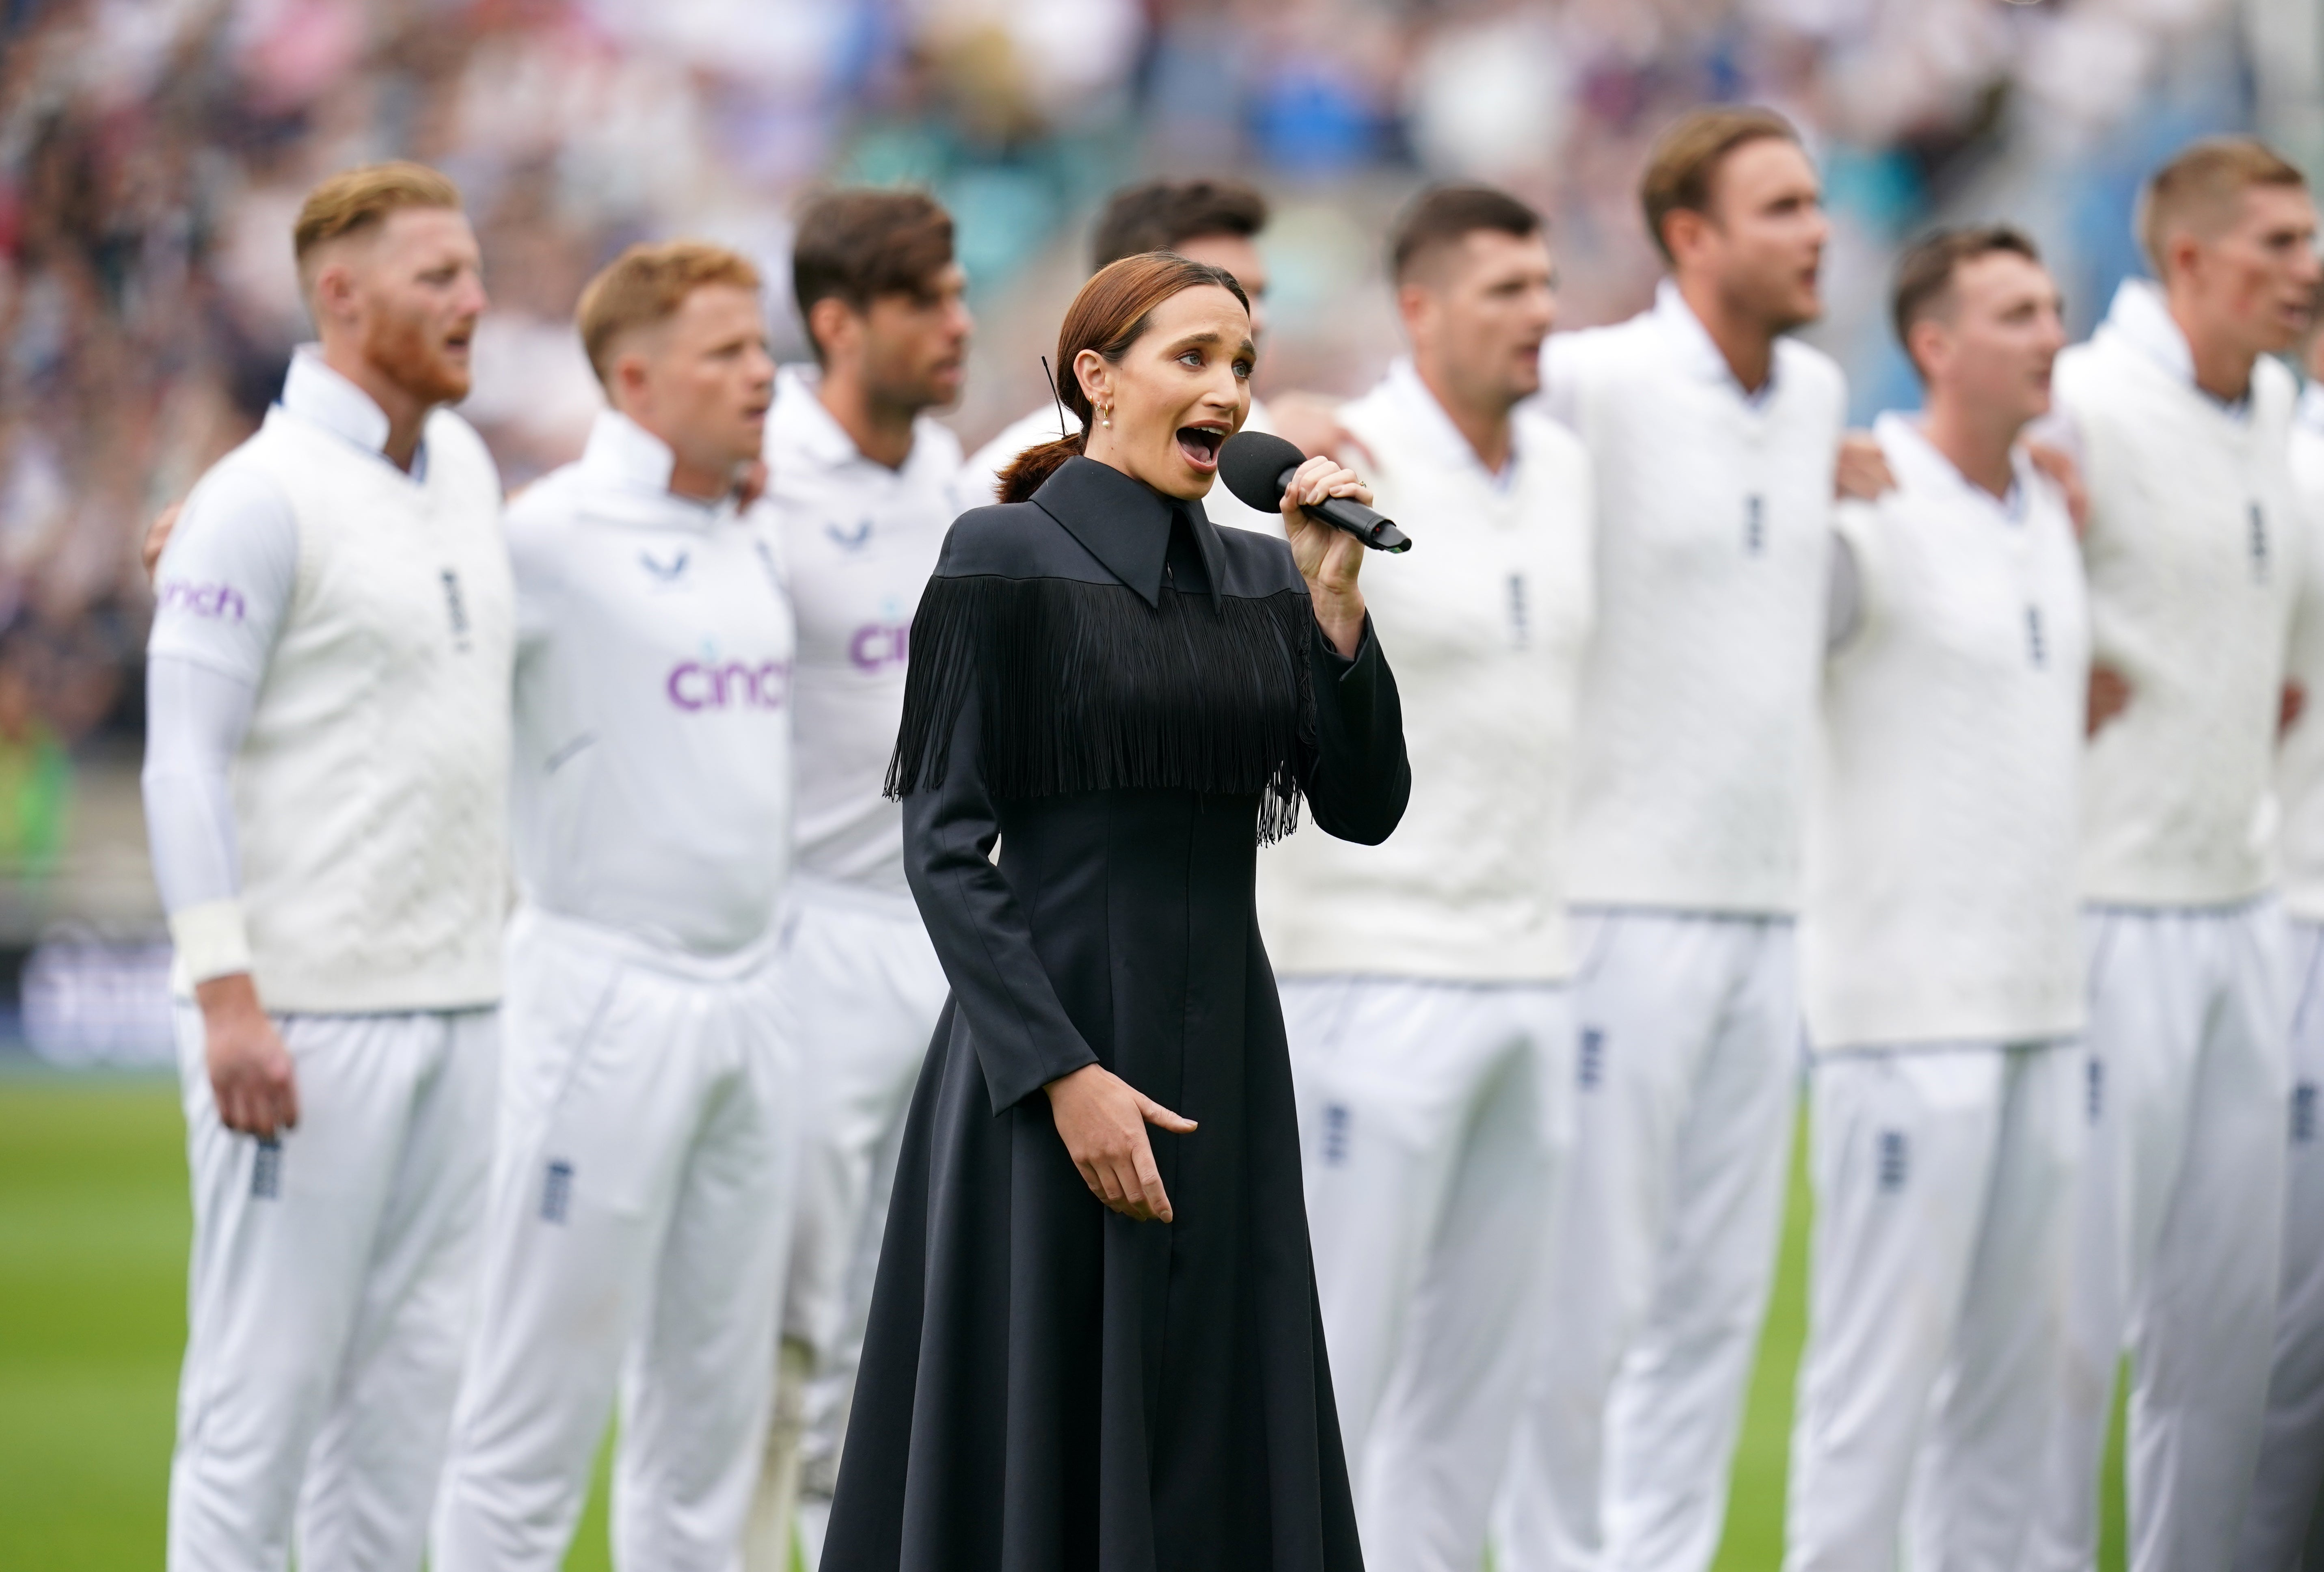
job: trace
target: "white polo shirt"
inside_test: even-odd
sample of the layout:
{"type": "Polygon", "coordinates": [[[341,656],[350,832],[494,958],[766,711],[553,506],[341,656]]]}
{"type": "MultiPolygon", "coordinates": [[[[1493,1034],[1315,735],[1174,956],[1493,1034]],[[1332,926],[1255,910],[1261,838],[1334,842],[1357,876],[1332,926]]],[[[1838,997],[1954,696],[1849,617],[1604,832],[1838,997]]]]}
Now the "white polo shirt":
{"type": "Polygon", "coordinates": [[[1812,1043],[1821,1051],[1910,1044],[2015,1043],[2074,1035],[2084,1017],[2076,837],[2089,639],[2080,557],[2063,498],[2020,451],[2006,501],[1969,482],[1904,416],[1883,415],[1876,432],[1898,484],[1877,501],[1841,503],[1836,518],[1857,586],[1857,620],[1826,665],[1801,941],[1803,996],[1812,1043]]]}
{"type": "Polygon", "coordinates": [[[508,510],[508,532],[519,596],[513,808],[517,870],[526,899],[548,912],[621,932],[667,949],[706,957],[733,953],[765,936],[789,861],[794,633],[770,515],[762,502],[746,512],[670,492],[671,449],[622,414],[599,414],[582,458],[536,482],[508,510]]]}
{"type": "Polygon", "coordinates": [[[953,433],[931,418],[917,419],[911,453],[899,470],[867,459],[818,400],[812,369],[787,368],[779,375],[765,441],[770,477],[767,499],[778,522],[798,623],[796,725],[798,751],[797,860],[802,875],[891,897],[908,909],[909,892],[902,869],[901,807],[881,795],[901,716],[911,621],[954,518],[984,499],[962,500],[961,449],[953,433]]]}

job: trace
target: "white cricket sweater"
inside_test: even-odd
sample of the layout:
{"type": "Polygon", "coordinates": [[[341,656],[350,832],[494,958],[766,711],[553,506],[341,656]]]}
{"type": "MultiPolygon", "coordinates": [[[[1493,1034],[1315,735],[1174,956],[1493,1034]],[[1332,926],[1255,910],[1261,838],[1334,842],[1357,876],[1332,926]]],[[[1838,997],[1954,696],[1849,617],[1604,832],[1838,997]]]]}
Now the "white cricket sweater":
{"type": "Polygon", "coordinates": [[[1578,906],[1788,915],[1800,902],[1802,841],[1831,555],[1833,474],[1845,410],[1845,380],[1830,358],[1790,338],[1776,343],[1772,380],[1756,396],[1746,392],[1676,290],[1665,282],[1653,309],[1616,326],[1553,336],[1544,350],[1547,407],[1580,436],[1592,461],[1597,496],[1595,632],[1583,662],[1576,735],[1572,898],[1578,906]]]}
{"type": "Polygon", "coordinates": [[[230,767],[231,871],[206,875],[198,904],[171,912],[181,985],[247,968],[267,1008],[288,1013],[380,1013],[480,1007],[498,1001],[509,869],[506,840],[512,599],[496,470],[480,437],[448,410],[429,415],[413,473],[382,457],[387,418],[354,387],[303,352],[283,396],[259,432],[213,467],[187,500],[184,547],[175,540],[161,569],[151,654],[256,684],[248,722],[230,767]],[[244,551],[252,532],[275,529],[286,510],[296,540],[278,584],[235,581],[232,566],[273,565],[283,553],[244,551]],[[263,647],[247,635],[261,618],[272,623],[263,647]]]}
{"type": "Polygon", "coordinates": [[[2307,709],[2284,740],[2277,763],[2276,781],[2282,815],[2280,839],[2282,899],[2287,911],[2306,921],[2324,922],[2324,384],[2310,384],[2299,401],[2291,436],[2290,465],[2294,485],[2305,510],[2301,584],[2290,648],[2289,676],[2305,689],[2307,709]]]}
{"type": "Polygon", "coordinates": [[[1395,835],[1379,846],[1358,846],[1308,830],[1268,850],[1259,861],[1258,906],[1268,952],[1279,974],[1363,974],[1467,981],[1556,981],[1573,970],[1564,909],[1569,852],[1568,793],[1577,671],[1591,618],[1591,498],[1588,458],[1572,435],[1534,409],[1517,411],[1512,466],[1502,477],[1489,473],[1407,362],[1398,362],[1377,390],[1343,408],[1342,425],[1367,450],[1351,460],[1366,473],[1383,511],[1397,519],[1416,543],[1408,556],[1375,556],[1364,565],[1363,588],[1374,627],[1395,667],[1413,777],[1411,800],[1395,835]]]}
{"type": "Polygon", "coordinates": [[[2062,496],[2020,453],[2008,505],[1969,482],[1904,417],[1883,415],[1876,429],[1898,485],[1875,503],[1842,503],[1836,523],[1856,569],[1859,614],[1853,632],[1826,662],[1801,929],[1802,991],[1812,1045],[1821,1051],[1914,1043],[2019,1043],[2073,1035],[2084,1016],[2075,839],[2089,642],[2080,557],[2062,496]]]}
{"type": "Polygon", "coordinates": [[[631,935],[663,951],[702,956],[731,955],[766,937],[790,858],[793,626],[770,514],[762,502],[745,513],[670,492],[671,449],[621,413],[599,414],[583,456],[529,487],[507,511],[520,611],[515,685],[514,846],[525,898],[548,912],[631,935]]]}
{"type": "Polygon", "coordinates": [[[794,690],[798,786],[796,856],[802,874],[893,898],[899,914],[913,911],[902,866],[901,806],[881,795],[902,712],[910,623],[954,518],[985,499],[963,495],[961,448],[950,430],[925,416],[915,422],[912,449],[902,467],[893,470],[864,456],[818,400],[813,373],[786,367],[779,378],[764,446],[770,473],[767,501],[775,511],[797,619],[798,646],[794,690]]]}
{"type": "Polygon", "coordinates": [[[2290,618],[2302,570],[2300,514],[2286,458],[2295,388],[2289,372],[2267,357],[2255,364],[2247,404],[2229,409],[2196,388],[2185,344],[2152,283],[2126,282],[2094,338],[2060,356],[2054,374],[2055,395],[2082,455],[2091,500],[2082,551],[2089,589],[2093,659],[2118,668],[2130,683],[2129,705],[2090,742],[2083,773],[2081,887],[2086,899],[2104,905],[2179,908],[2232,904],[2260,895],[2270,885],[2274,751],[2290,618]]]}

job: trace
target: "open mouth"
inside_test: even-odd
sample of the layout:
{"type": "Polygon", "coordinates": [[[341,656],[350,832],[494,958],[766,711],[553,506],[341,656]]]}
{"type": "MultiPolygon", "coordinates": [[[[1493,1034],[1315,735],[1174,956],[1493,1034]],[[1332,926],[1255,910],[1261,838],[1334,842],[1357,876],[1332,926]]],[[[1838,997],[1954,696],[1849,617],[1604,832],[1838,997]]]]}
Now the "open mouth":
{"type": "Polygon", "coordinates": [[[1179,427],[1176,435],[1179,450],[1190,464],[1199,471],[1215,470],[1218,452],[1227,434],[1223,428],[1198,426],[1179,427]]]}

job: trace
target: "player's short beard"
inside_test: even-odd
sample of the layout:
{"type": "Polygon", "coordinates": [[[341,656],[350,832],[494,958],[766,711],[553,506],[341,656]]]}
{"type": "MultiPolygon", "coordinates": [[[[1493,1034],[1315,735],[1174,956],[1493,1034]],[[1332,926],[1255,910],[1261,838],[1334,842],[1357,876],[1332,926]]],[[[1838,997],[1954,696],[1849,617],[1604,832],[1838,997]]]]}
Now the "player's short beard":
{"type": "Polygon", "coordinates": [[[957,397],[957,390],[948,393],[939,391],[933,369],[923,372],[905,363],[900,354],[884,357],[875,353],[865,366],[864,382],[866,394],[874,406],[907,412],[915,417],[932,409],[940,408],[957,397]]]}
{"type": "Polygon", "coordinates": [[[1808,326],[1821,317],[1821,304],[1803,314],[1793,305],[1790,280],[1786,278],[1770,283],[1762,299],[1759,291],[1754,290],[1744,291],[1743,301],[1748,313],[1762,323],[1771,336],[1779,336],[1808,326]]]}
{"type": "Polygon", "coordinates": [[[370,318],[362,347],[364,359],[386,372],[412,397],[430,405],[456,403],[468,395],[472,378],[467,369],[448,362],[440,354],[438,334],[421,317],[379,313],[370,318]]]}

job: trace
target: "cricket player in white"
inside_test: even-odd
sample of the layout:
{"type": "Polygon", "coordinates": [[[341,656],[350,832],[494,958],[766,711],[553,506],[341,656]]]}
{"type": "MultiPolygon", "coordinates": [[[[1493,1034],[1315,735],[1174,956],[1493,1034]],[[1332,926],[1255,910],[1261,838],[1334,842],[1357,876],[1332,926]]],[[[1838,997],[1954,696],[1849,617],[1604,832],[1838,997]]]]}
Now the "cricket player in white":
{"type": "Polygon", "coordinates": [[[335,175],[310,192],[295,226],[296,260],[321,344],[300,351],[266,424],[197,484],[160,562],[151,647],[145,800],[154,866],[176,945],[177,1015],[194,1215],[189,1322],[170,1494],[167,1564],[175,1572],[281,1572],[293,1553],[302,1567],[416,1572],[466,1332],[491,1127],[505,884],[512,599],[495,468],[477,435],[441,406],[466,395],[470,337],[484,304],[476,246],[452,184],[430,169],[392,163],[335,175]]]}
{"type": "Polygon", "coordinates": [[[2319,1098],[2324,1098],[2324,716],[2309,706],[2324,698],[2324,335],[2312,322],[2306,360],[2310,381],[2294,412],[2290,469],[2304,513],[2301,579],[2290,655],[2290,673],[2304,702],[2282,740],[2275,782],[2283,816],[2280,833],[2282,898],[2289,920],[2292,992],[2286,1204],[2274,1355],[2260,1462],[2234,1566],[2236,1572],[2324,1572],[2324,1135],[2319,1135],[2319,1098]]]}
{"type": "MultiPolygon", "coordinates": [[[[1224,271],[1242,287],[1249,300],[1255,339],[1263,336],[1269,271],[1256,243],[1269,216],[1265,198],[1257,189],[1234,180],[1195,179],[1151,181],[1123,188],[1112,194],[1093,234],[1092,273],[1126,256],[1167,250],[1224,271]]],[[[1000,476],[1023,451],[1077,430],[1079,420],[1054,399],[1011,423],[968,459],[963,485],[974,490],[973,506],[997,501],[1000,476]]],[[[1280,515],[1252,510],[1220,485],[1202,503],[1213,523],[1281,535],[1280,515]]],[[[1254,398],[1241,429],[1273,434],[1277,430],[1263,402],[1254,398]]]]}
{"type": "Polygon", "coordinates": [[[2083,1135],[2083,984],[2075,856],[2089,648],[2080,562],[2063,493],[2034,468],[2018,437],[2050,408],[2051,368],[2064,341],[2056,289],[2025,238],[2004,227],[1939,232],[1908,251],[1897,274],[1895,326],[1928,390],[1923,416],[1883,415],[1876,432],[1898,485],[1875,502],[1843,502],[1801,939],[1803,995],[1814,1061],[1811,1129],[1815,1200],[1811,1323],[1796,1404],[1788,1498],[1787,1572],[1873,1572],[1899,1565],[1958,1572],[2014,1572],[2034,1511],[2065,1319],[2073,1190],[2083,1135]]]}
{"type": "Polygon", "coordinates": [[[755,1572],[789,1572],[795,1503],[809,1567],[818,1560],[905,1113],[948,988],[903,876],[900,807],[881,794],[901,715],[909,625],[952,520],[970,504],[955,493],[963,460],[956,437],[926,412],[957,400],[972,325],[948,214],[919,193],[847,189],[817,198],[799,215],[792,285],[820,366],[780,373],[766,437],[770,499],[791,579],[800,640],[794,685],[798,772],[794,873],[781,928],[805,1097],[799,1192],[784,1311],[778,1402],[745,1538],[745,1565],[755,1572]]]}
{"type": "Polygon", "coordinates": [[[771,1394],[772,1323],[784,1266],[796,1103],[781,1016],[774,915],[789,852],[791,619],[766,509],[737,506],[736,475],[759,455],[772,383],[756,272],[734,253],[696,243],[629,250],[593,280],[579,306],[583,339],[610,400],[580,460],[537,482],[508,511],[519,604],[513,804],[522,905],[512,926],[506,1058],[477,1330],[464,1374],[431,1547],[436,1572],[561,1567],[619,1386],[622,1419],[613,1497],[615,1563],[633,1572],[724,1572],[735,1557],[771,1394]]]}
{"type": "Polygon", "coordinates": [[[1545,351],[1545,402],[1590,450],[1597,494],[1595,635],[1583,663],[1576,730],[1570,896],[1577,910],[1577,1141],[1550,1271],[1556,1300],[1505,1497],[1499,1565],[1514,1572],[1698,1572],[1711,1562],[1721,1529],[1732,1450],[1775,1265],[1800,1053],[1793,932],[1821,646],[1844,380],[1829,359],[1783,335],[1819,314],[1818,267],[1827,231],[1815,172],[1786,122],[1765,111],[1718,109],[1692,115],[1664,133],[1644,181],[1648,225],[1672,266],[1653,309],[1618,326],[1552,337],[1545,351]]]}
{"type": "Polygon", "coordinates": [[[1573,435],[1522,402],[1539,389],[1540,347],[1554,318],[1551,257],[1538,215],[1502,191],[1455,185],[1424,192],[1400,221],[1392,242],[1397,303],[1412,350],[1372,392],[1341,408],[1346,452],[1373,477],[1377,506],[1397,519],[1416,549],[1375,565],[1366,581],[1374,618],[1396,648],[1414,768],[1412,802],[1395,838],[1377,847],[1295,836],[1260,859],[1258,909],[1280,988],[1299,1108],[1305,1191],[1338,1411],[1368,1567],[1463,1572],[1479,1566],[1539,1332],[1550,1190],[1571,1145],[1572,953],[1566,929],[1567,786],[1578,665],[1590,624],[1591,506],[1588,460],[1573,435]]]}
{"type": "Polygon", "coordinates": [[[2127,703],[2092,737],[2082,774],[2081,885],[2088,913],[2089,1148],[2076,1230],[2072,1311],[2038,1527],[2024,1565],[2036,1572],[2081,1572],[2096,1561],[2098,1482],[2117,1362],[2127,1350],[2133,1368],[2128,1456],[2131,1567],[2142,1572],[2229,1567],[2257,1462],[2275,1312],[2283,1200],[2289,1005],[2283,920],[2271,887],[2272,779],[2290,618],[2302,572],[2301,520],[2287,462],[2294,382],[2269,355],[2297,339],[2318,278],[2314,211],[2298,172],[2256,142],[2198,142],[2153,177],[2142,205],[2142,238],[2162,283],[2126,281],[2093,339],[2061,356],[2054,375],[2064,442],[2078,454],[2090,492],[2084,547],[2093,629],[2093,688],[2126,687],[2127,703]]]}

